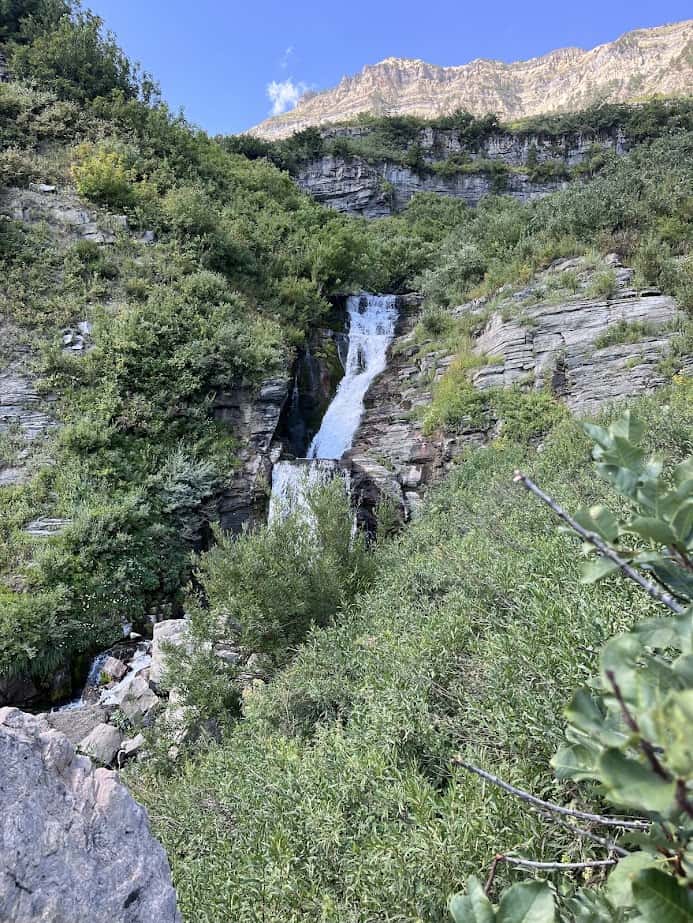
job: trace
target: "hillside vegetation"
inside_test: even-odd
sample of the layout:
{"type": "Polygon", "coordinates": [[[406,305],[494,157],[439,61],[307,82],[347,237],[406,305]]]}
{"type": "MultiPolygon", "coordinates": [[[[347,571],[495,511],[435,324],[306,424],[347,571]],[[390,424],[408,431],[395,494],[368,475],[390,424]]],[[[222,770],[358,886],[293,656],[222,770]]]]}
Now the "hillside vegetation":
{"type": "MultiPolygon", "coordinates": [[[[430,496],[425,513],[402,537],[385,542],[376,549],[371,587],[328,628],[316,630],[288,668],[248,700],[243,721],[204,756],[185,760],[172,777],[145,772],[129,779],[146,805],[170,856],[182,907],[190,920],[277,919],[284,921],[446,921],[446,896],[461,888],[468,874],[484,872],[496,853],[514,850],[533,859],[580,861],[601,851],[566,828],[545,823],[516,800],[458,768],[451,761],[456,754],[541,797],[589,810],[599,801],[593,789],[555,782],[548,761],[563,740],[562,710],[576,685],[594,673],[597,652],[608,638],[658,610],[646,597],[615,577],[594,587],[580,584],[576,541],[558,531],[552,518],[511,481],[519,466],[568,509],[617,499],[593,474],[588,441],[573,420],[559,424],[544,441],[542,452],[509,444],[472,451],[443,487],[430,496]]],[[[671,464],[693,451],[690,383],[639,403],[636,409],[648,433],[647,448],[661,453],[671,464]]],[[[280,565],[264,582],[265,591],[282,600],[290,571],[280,565]]],[[[509,880],[507,868],[498,870],[497,889],[509,880]]],[[[218,583],[211,604],[226,602],[218,583]]]]}
{"type": "MultiPolygon", "coordinates": [[[[519,851],[531,859],[587,861],[603,854],[602,844],[544,820],[454,762],[459,757],[558,804],[612,811],[601,787],[585,778],[556,780],[548,761],[564,740],[563,706],[598,668],[599,652],[608,639],[660,611],[652,599],[613,575],[598,585],[581,584],[576,542],[511,479],[520,467],[570,511],[604,501],[625,517],[631,502],[626,482],[596,479],[585,432],[549,387],[493,393],[504,421],[487,446],[469,449],[443,485],[430,494],[419,519],[402,531],[387,501],[379,506],[377,542],[353,535],[349,503],[334,484],[313,496],[314,530],[298,516],[232,537],[216,528],[218,498],[246,447],[213,416],[217,393],[289,373],[296,350],[327,317],[335,296],[362,290],[423,293],[424,308],[413,337],[457,358],[437,383],[423,425],[442,436],[454,434],[482,402],[470,385],[472,325],[497,305],[521,313],[526,285],[558,258],[580,256],[591,271],[588,296],[608,302],[614,293],[613,252],[636,269],[634,286],[672,293],[685,313],[661,367],[667,386],[632,407],[644,425],[644,449],[662,455],[667,471],[693,453],[693,392],[682,370],[693,341],[693,141],[689,102],[654,102],[636,109],[596,110],[551,122],[557,138],[602,118],[634,140],[627,156],[599,151],[564,190],[529,204],[494,194],[473,211],[457,200],[418,195],[401,215],[368,223],[323,209],[298,190],[288,171],[318,143],[313,132],[274,147],[209,136],[166,108],[151,77],[130,62],[99,19],[69,0],[0,0],[0,41],[11,79],[0,84],[0,370],[32,382],[57,425],[32,442],[18,425],[0,433],[0,465],[24,474],[0,490],[0,680],[29,676],[46,689],[61,669],[82,676],[89,656],[120,638],[124,624],[146,631],[152,619],[188,613],[196,646],[174,659],[176,692],[191,724],[215,731],[185,740],[162,724],[148,734],[148,755],[126,773],[167,849],[186,921],[442,922],[449,919],[447,899],[502,852],[519,851]],[[54,220],[30,221],[17,205],[46,194],[64,209],[84,210],[97,232],[89,240],[54,220]],[[264,662],[267,681],[242,688],[236,666],[221,667],[210,643],[230,637],[264,662]],[[57,519],[64,527],[52,537],[32,537],[26,525],[38,516],[57,519]],[[90,330],[83,355],[66,348],[65,333],[87,322],[90,330]],[[473,299],[479,312],[453,311],[473,299]]],[[[688,534],[686,549],[666,531],[636,533],[635,546],[672,547],[689,565],[693,502],[683,493],[677,529],[688,534]]],[[[377,142],[402,155],[421,126],[388,120],[372,124],[377,142]]],[[[562,898],[582,884],[599,896],[606,872],[590,865],[550,879],[562,898]]],[[[674,851],[667,880],[683,898],[690,859],[674,851]]],[[[501,863],[490,893],[494,900],[522,874],[501,863]]],[[[496,121],[453,116],[458,131],[495,131],[496,121]]],[[[637,330],[614,327],[604,336],[616,344],[648,333],[645,321],[637,330]]],[[[529,296],[551,300],[582,283],[563,272],[557,289],[529,296]]],[[[569,923],[622,923],[624,916],[566,914],[569,923]]],[[[621,461],[654,472],[629,441],[621,461]]],[[[690,651],[679,663],[681,690],[690,695],[690,651]]],[[[684,737],[691,714],[680,711],[670,723],[684,737]]],[[[496,917],[478,898],[484,923],[496,917]]]]}

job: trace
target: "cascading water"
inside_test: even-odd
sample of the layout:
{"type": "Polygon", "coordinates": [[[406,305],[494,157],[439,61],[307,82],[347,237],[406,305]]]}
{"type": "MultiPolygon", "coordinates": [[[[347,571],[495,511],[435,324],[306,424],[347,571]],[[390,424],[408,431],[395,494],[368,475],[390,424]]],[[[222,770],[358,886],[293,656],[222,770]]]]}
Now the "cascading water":
{"type": "Polygon", "coordinates": [[[348,349],[345,364],[345,372],[335,395],[309,448],[306,459],[278,462],[273,467],[269,520],[273,521],[288,507],[305,505],[302,500],[306,489],[333,476],[337,469],[336,463],[351,446],[363,413],[365,395],[373,381],[386,367],[388,349],[394,335],[397,316],[396,295],[362,295],[348,297],[347,306],[349,321],[348,349]]]}
{"type": "Polygon", "coordinates": [[[393,338],[397,315],[395,295],[361,295],[350,297],[347,302],[349,321],[349,337],[345,371],[335,396],[325,414],[319,431],[314,438],[308,451],[307,458],[321,458],[338,459],[350,448],[364,410],[364,397],[373,381],[386,367],[387,351],[393,338]]]}

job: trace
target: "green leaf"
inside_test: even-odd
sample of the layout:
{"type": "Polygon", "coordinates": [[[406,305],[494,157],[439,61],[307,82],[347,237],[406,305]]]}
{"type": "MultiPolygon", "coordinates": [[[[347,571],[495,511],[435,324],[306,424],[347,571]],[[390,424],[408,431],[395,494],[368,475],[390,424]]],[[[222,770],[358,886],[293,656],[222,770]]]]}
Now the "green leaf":
{"type": "Polygon", "coordinates": [[[474,875],[467,880],[467,893],[454,895],[448,902],[448,907],[451,914],[456,923],[495,923],[496,915],[493,906],[486,896],[480,882],[474,875]]]}
{"type": "Polygon", "coordinates": [[[637,517],[627,524],[628,530],[659,544],[667,546],[675,544],[677,540],[676,534],[670,525],[660,519],[652,517],[637,517]]]}
{"type": "Polygon", "coordinates": [[[584,565],[582,569],[581,582],[585,584],[590,584],[599,581],[609,574],[618,569],[618,565],[606,557],[602,556],[584,565]]]}
{"type": "Polygon", "coordinates": [[[672,523],[672,527],[680,543],[684,545],[689,541],[693,527],[693,499],[690,499],[681,507],[673,518],[672,523]]]}
{"type": "Polygon", "coordinates": [[[693,919],[693,893],[684,886],[680,885],[673,877],[658,869],[649,868],[642,871],[633,879],[632,888],[635,905],[648,923],[691,923],[693,919]]]}
{"type": "Polygon", "coordinates": [[[607,688],[611,689],[611,683],[606,674],[613,674],[622,696],[627,703],[637,703],[638,693],[638,687],[637,678],[640,667],[638,662],[643,650],[642,642],[634,634],[622,634],[611,639],[603,648],[600,657],[601,671],[607,688]]]}
{"type": "Polygon", "coordinates": [[[636,443],[640,441],[644,433],[644,426],[638,418],[632,414],[630,410],[626,410],[624,414],[618,419],[611,423],[608,429],[609,434],[615,437],[620,437],[628,441],[636,443]]]}
{"type": "Polygon", "coordinates": [[[500,903],[497,915],[497,923],[556,923],[554,896],[547,882],[534,881],[514,884],[504,893],[500,903]]]}
{"type": "Polygon", "coordinates": [[[675,791],[675,782],[663,780],[645,765],[624,755],[619,749],[608,749],[602,755],[599,762],[599,770],[601,779],[606,788],[608,799],[619,805],[667,816],[674,805],[675,791]]]}
{"type": "Polygon", "coordinates": [[[613,726],[613,721],[600,707],[600,701],[596,699],[586,689],[578,689],[564,713],[571,724],[586,734],[593,736],[605,747],[617,747],[623,745],[628,737],[619,729],[613,726]]]}
{"type": "Polygon", "coordinates": [[[608,542],[615,542],[619,534],[619,525],[618,521],[608,508],[602,505],[592,506],[589,510],[582,509],[578,510],[574,517],[579,524],[589,531],[595,532],[608,542]]]}
{"type": "Polygon", "coordinates": [[[599,778],[598,767],[598,751],[587,745],[577,744],[569,744],[560,748],[550,762],[558,779],[568,779],[583,780],[599,778]]]}
{"type": "Polygon", "coordinates": [[[618,865],[610,874],[605,887],[605,893],[608,899],[617,907],[632,907],[633,903],[632,883],[637,874],[645,868],[653,866],[656,860],[651,853],[641,851],[632,853],[619,861],[618,865]]]}
{"type": "Polygon", "coordinates": [[[685,600],[689,600],[693,599],[693,575],[667,560],[662,560],[652,566],[652,570],[660,583],[670,590],[674,594],[685,600]]]}
{"type": "Polygon", "coordinates": [[[646,646],[659,649],[670,648],[676,648],[685,654],[693,652],[693,606],[681,615],[646,620],[636,625],[633,630],[646,646]]]}
{"type": "Polygon", "coordinates": [[[691,490],[693,493],[693,455],[692,455],[675,467],[674,472],[674,481],[678,488],[689,482],[691,483],[691,490]]]}

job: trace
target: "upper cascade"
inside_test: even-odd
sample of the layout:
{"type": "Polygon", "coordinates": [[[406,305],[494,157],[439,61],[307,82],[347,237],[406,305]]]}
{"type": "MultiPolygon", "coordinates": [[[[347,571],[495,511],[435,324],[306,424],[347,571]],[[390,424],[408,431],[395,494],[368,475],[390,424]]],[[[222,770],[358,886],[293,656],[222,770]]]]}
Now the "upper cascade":
{"type": "Polygon", "coordinates": [[[275,462],[272,473],[272,488],[269,511],[269,522],[275,521],[292,508],[308,512],[305,494],[313,487],[324,482],[339,473],[338,461],[351,447],[364,411],[364,398],[374,379],[386,369],[388,348],[394,336],[397,317],[397,296],[362,294],[348,297],[347,302],[349,321],[349,339],[344,375],[322,421],[321,426],[308,449],[307,458],[275,462]]]}
{"type": "Polygon", "coordinates": [[[372,382],[386,367],[388,348],[394,336],[397,314],[396,295],[358,295],[348,297],[347,306],[349,321],[349,342],[344,374],[334,398],[327,410],[321,425],[308,450],[308,458],[319,459],[339,459],[351,446],[364,410],[364,398],[372,382]]]}
{"type": "Polygon", "coordinates": [[[652,96],[679,96],[693,93],[693,61],[689,53],[693,43],[693,19],[673,24],[629,32],[616,40],[588,50],[566,47],[532,59],[510,63],[478,58],[466,64],[444,67],[413,59],[387,58],[379,63],[364,67],[360,73],[343,79],[337,86],[321,92],[306,94],[292,110],[273,117],[250,129],[250,134],[276,141],[309,127],[352,120],[360,114],[434,118],[462,108],[480,117],[492,111],[505,121],[544,114],[583,109],[597,102],[628,102],[652,96]]]}

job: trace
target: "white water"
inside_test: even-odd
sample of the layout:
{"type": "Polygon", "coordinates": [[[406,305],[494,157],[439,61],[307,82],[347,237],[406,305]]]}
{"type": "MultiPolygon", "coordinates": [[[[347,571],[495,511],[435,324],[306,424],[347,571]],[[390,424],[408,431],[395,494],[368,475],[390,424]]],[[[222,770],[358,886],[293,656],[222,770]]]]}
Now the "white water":
{"type": "Polygon", "coordinates": [[[307,497],[310,490],[318,485],[326,483],[339,472],[337,464],[333,461],[325,459],[313,460],[303,459],[292,461],[280,461],[274,465],[272,473],[272,489],[268,517],[270,523],[282,519],[289,511],[299,511],[310,521],[311,513],[307,497]]]}
{"type": "Polygon", "coordinates": [[[98,687],[102,667],[105,661],[108,656],[108,652],[103,652],[96,655],[92,660],[86,680],[79,696],[64,705],[56,707],[53,711],[64,711],[79,708],[88,703],[88,699],[87,694],[90,689],[94,689],[98,687]]]}
{"type": "Polygon", "coordinates": [[[386,368],[387,350],[393,338],[397,316],[395,295],[361,295],[348,297],[347,306],[350,323],[348,349],[344,375],[333,400],[328,408],[319,431],[314,438],[308,451],[308,458],[338,459],[350,448],[364,410],[364,398],[375,377],[386,368]]]}
{"type": "Polygon", "coordinates": [[[326,412],[321,425],[308,450],[307,459],[277,462],[273,467],[269,519],[270,523],[285,514],[287,510],[298,507],[308,512],[305,495],[309,488],[330,479],[338,470],[336,463],[351,446],[364,411],[364,398],[375,377],[386,369],[387,351],[394,336],[397,315],[395,295],[363,295],[349,297],[347,301],[349,320],[348,349],[345,364],[345,373],[326,412]]]}

